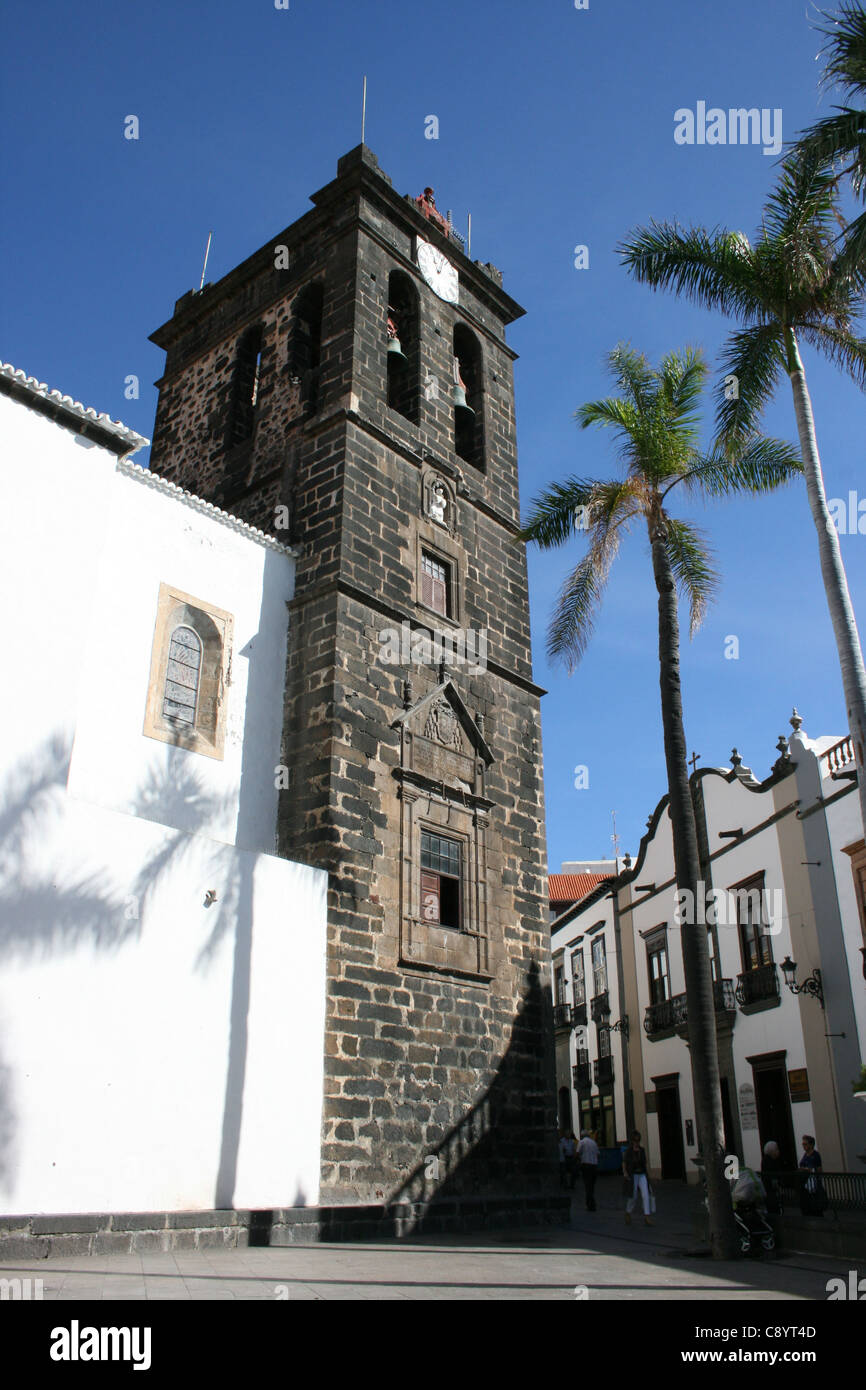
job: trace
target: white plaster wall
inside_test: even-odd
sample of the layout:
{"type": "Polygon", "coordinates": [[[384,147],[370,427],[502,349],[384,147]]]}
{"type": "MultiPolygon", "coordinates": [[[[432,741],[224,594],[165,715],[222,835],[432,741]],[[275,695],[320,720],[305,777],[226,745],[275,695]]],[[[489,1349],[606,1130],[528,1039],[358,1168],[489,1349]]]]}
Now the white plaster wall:
{"type": "Polygon", "coordinates": [[[0,572],[4,602],[4,630],[7,654],[15,653],[22,681],[0,681],[0,724],[6,735],[0,742],[0,774],[57,730],[64,731],[70,743],[76,715],[77,678],[81,661],[81,637],[98,568],[116,461],[108,450],[76,441],[68,430],[0,394],[0,438],[4,442],[0,462],[0,572]]]}
{"type": "Polygon", "coordinates": [[[17,906],[7,901],[0,994],[0,1049],[6,1082],[3,1100],[5,1142],[0,1155],[0,1209],[6,1212],[207,1209],[217,1205],[217,1180],[227,1119],[242,1107],[239,1141],[230,1143],[229,1164],[237,1173],[232,1205],[270,1207],[317,1201],[323,1062],[325,935],[325,876],[318,871],[72,801],[58,787],[24,843],[24,875],[17,906]],[[242,1068],[228,1099],[226,1083],[232,1048],[242,1068]],[[249,1009],[235,978],[249,962],[249,1009]],[[203,906],[208,887],[218,894],[213,907],[203,906]]]}
{"type": "Polygon", "coordinates": [[[7,1212],[211,1208],[217,1203],[267,1207],[317,1201],[322,1094],[327,875],[274,857],[275,793],[292,558],[120,470],[109,450],[82,446],[67,429],[0,394],[0,585],[4,594],[7,652],[15,654],[0,688],[0,1118],[0,1210],[7,1212]],[[163,580],[234,614],[234,657],[224,761],[213,760],[142,736],[159,583],[163,580]],[[204,908],[208,888],[218,901],[204,908]]]}
{"type": "Polygon", "coordinates": [[[79,712],[69,786],[72,796],[195,831],[205,822],[212,837],[273,852],[277,797],[274,769],[279,759],[287,626],[286,602],[293,594],[293,561],[288,555],[274,551],[148,484],[141,476],[114,475],[110,513],[106,520],[97,592],[90,605],[78,689],[79,712]],[[142,736],[160,581],[233,614],[234,628],[224,759],[213,759],[142,736]]]}
{"type": "MultiPolygon", "coordinates": [[[[591,1018],[590,1007],[594,987],[592,973],[591,942],[598,934],[588,935],[589,929],[604,921],[609,1005],[612,1023],[619,1020],[619,989],[612,899],[607,895],[554,933],[551,940],[551,952],[554,957],[562,949],[567,1003],[574,1004],[571,958],[578,945],[582,945],[584,960],[587,1019],[587,1044],[590,1065],[599,1059],[598,1030],[591,1018]]],[[[614,1099],[615,1139],[626,1139],[625,1097],[622,1053],[625,1042],[621,1033],[611,1033],[611,1052],[614,1064],[614,1099]]],[[[573,1086],[571,1068],[577,1064],[577,1031],[572,1029],[569,1036],[569,1082],[574,1130],[579,1134],[581,1123],[579,1097],[573,1086]]],[[[593,1083],[592,1096],[599,1095],[599,1087],[593,1083]]],[[[629,1023],[632,1030],[638,1025],[630,1018],[629,1023]]]]}
{"type": "MultiPolygon", "coordinates": [[[[856,1019],[861,1058],[866,1060],[866,988],[863,977],[863,959],[861,948],[864,944],[855,895],[855,888],[850,856],[844,853],[844,848],[860,841],[864,836],[857,795],[855,791],[833,803],[827,810],[827,819],[833,858],[833,866],[843,927],[846,958],[852,987],[852,999],[856,1019]]],[[[832,796],[840,785],[829,780],[824,783],[823,794],[832,796]]]]}

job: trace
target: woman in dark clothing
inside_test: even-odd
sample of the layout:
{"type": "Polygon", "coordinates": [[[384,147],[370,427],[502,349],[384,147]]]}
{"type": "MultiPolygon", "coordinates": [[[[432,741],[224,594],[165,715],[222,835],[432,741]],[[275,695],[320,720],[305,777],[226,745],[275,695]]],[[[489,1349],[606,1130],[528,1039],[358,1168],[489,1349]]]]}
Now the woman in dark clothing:
{"type": "Polygon", "coordinates": [[[646,1154],[640,1143],[640,1131],[633,1131],[630,1145],[624,1150],[622,1170],[624,1177],[632,1182],[632,1193],[627,1202],[625,1217],[626,1224],[630,1224],[632,1212],[640,1194],[645,1224],[650,1225],[651,1195],[649,1186],[646,1154]]]}
{"type": "Polygon", "coordinates": [[[820,1176],[822,1165],[821,1157],[815,1147],[814,1136],[804,1135],[801,1140],[804,1151],[799,1167],[805,1170],[801,1192],[801,1210],[803,1214],[823,1216],[826,1199],[820,1176]]]}

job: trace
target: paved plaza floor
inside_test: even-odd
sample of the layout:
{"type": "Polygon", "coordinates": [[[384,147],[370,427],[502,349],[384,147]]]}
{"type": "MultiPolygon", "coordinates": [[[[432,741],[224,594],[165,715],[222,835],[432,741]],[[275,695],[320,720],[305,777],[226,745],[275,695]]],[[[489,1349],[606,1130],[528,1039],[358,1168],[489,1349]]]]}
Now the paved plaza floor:
{"type": "Polygon", "coordinates": [[[273,1248],[66,1257],[0,1264],[0,1277],[41,1279],[43,1300],[590,1300],[827,1300],[827,1280],[847,1276],[851,1262],[793,1252],[774,1259],[722,1263],[688,1253],[695,1245],[686,1197],[660,1201],[656,1225],[645,1227],[639,1215],[628,1228],[618,1203],[602,1196],[597,1213],[585,1213],[578,1193],[569,1227],[382,1241],[273,1248]]]}

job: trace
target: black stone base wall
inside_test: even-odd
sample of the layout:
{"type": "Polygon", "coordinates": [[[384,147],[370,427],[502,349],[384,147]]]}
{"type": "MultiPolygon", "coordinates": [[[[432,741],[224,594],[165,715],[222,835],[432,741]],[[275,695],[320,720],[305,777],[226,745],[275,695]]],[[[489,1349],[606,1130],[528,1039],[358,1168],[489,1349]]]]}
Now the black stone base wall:
{"type": "Polygon", "coordinates": [[[395,1203],[390,1205],[326,1206],[256,1211],[202,1211],[196,1212],[15,1216],[0,1217],[0,1264],[63,1256],[303,1245],[330,1242],[394,1239],[427,1234],[563,1225],[569,1222],[571,1201],[567,1193],[554,1192],[527,1196],[487,1197],[395,1203]]]}

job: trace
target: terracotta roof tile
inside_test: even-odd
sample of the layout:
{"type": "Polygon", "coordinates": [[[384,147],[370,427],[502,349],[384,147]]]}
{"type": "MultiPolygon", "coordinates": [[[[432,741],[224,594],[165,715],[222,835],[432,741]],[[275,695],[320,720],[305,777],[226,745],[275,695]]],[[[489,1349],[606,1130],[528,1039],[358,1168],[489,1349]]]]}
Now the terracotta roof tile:
{"type": "Polygon", "coordinates": [[[609,876],[597,873],[549,874],[549,899],[552,904],[576,902],[589,894],[595,887],[609,876]]]}

